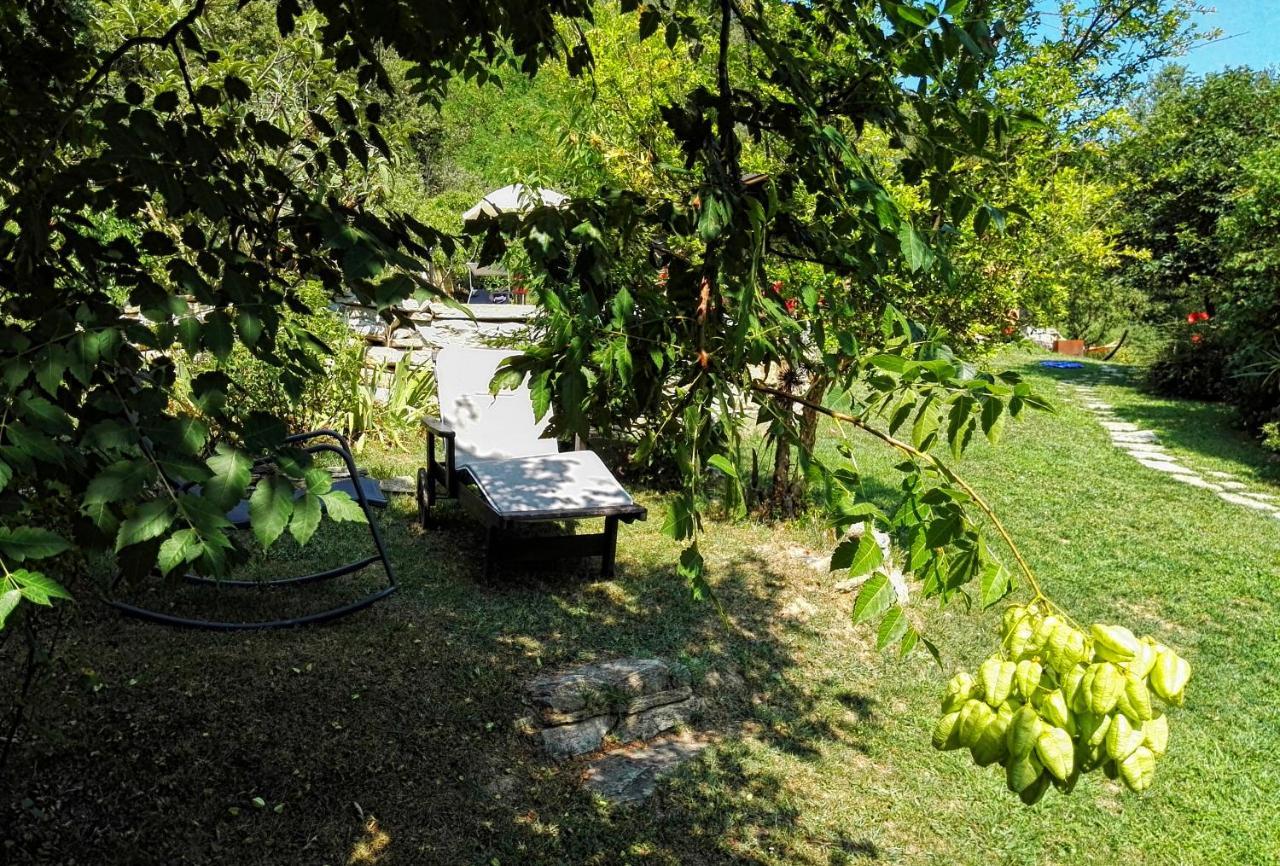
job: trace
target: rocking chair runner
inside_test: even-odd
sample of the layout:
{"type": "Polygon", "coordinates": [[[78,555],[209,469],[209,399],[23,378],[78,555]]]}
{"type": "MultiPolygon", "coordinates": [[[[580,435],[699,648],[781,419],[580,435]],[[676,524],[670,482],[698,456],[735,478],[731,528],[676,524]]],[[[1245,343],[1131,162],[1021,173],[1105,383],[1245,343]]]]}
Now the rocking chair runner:
{"type": "Polygon", "coordinates": [[[436,355],[436,374],[441,418],[425,420],[428,431],[428,465],[418,470],[417,487],[420,523],[429,526],[431,511],[441,494],[455,498],[486,527],[486,577],[501,563],[600,555],[602,576],[613,575],[619,523],[645,519],[647,511],[633,500],[595,453],[590,451],[560,452],[557,440],[542,438],[547,425],[535,420],[528,387],[491,394],[488,386],[501,363],[516,352],[448,346],[436,355]],[[529,524],[603,517],[606,522],[603,533],[544,538],[515,536],[519,527],[529,524]],[[436,439],[443,440],[445,455],[441,463],[436,451],[436,439]]]}
{"type": "MultiPolygon", "coordinates": [[[[350,478],[334,483],[333,488],[350,494],[364,513],[375,553],[319,572],[264,581],[220,579],[188,574],[184,577],[190,583],[230,588],[266,589],[296,586],[334,579],[380,563],[385,574],[388,585],[347,604],[298,617],[263,621],[234,621],[202,619],[166,613],[110,598],[106,602],[127,615],[161,624],[181,627],[220,630],[270,629],[319,624],[337,619],[364,609],[394,593],[397,588],[395,573],[388,557],[372,508],[386,506],[386,500],[375,483],[371,484],[359,474],[345,437],[333,430],[318,430],[289,436],[284,442],[288,445],[301,445],[308,454],[331,453],[338,455],[345,465],[350,478]],[[317,438],[333,440],[316,442],[317,438]]],[[[247,499],[227,513],[228,520],[239,530],[250,526],[247,499]]],[[[271,461],[264,457],[254,465],[259,467],[271,461]]]]}

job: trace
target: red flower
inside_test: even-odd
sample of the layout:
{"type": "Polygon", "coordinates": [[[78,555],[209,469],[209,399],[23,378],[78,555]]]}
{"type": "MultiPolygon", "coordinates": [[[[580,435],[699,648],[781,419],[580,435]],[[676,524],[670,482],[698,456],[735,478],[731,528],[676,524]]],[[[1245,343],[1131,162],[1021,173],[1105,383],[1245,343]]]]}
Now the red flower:
{"type": "Polygon", "coordinates": [[[1199,312],[1192,312],[1187,315],[1187,322],[1190,324],[1196,324],[1210,319],[1210,316],[1208,312],[1201,311],[1199,312]]]}
{"type": "Polygon", "coordinates": [[[788,313],[794,313],[798,306],[798,301],[794,298],[789,298],[785,300],[785,307],[788,313]]]}
{"type": "Polygon", "coordinates": [[[1203,334],[1196,332],[1191,335],[1191,340],[1193,344],[1197,344],[1203,341],[1203,334]]]}
{"type": "Polygon", "coordinates": [[[779,280],[776,280],[771,283],[771,288],[776,292],[781,292],[783,287],[783,281],[779,280]]]}

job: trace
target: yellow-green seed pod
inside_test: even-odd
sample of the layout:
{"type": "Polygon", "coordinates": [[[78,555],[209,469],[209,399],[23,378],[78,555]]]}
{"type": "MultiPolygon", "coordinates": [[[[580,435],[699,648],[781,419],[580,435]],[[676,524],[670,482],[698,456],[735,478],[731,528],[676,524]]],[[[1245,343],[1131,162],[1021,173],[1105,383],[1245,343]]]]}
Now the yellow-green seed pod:
{"type": "Polygon", "coordinates": [[[1106,740],[1106,753],[1111,759],[1121,762],[1131,755],[1143,742],[1145,737],[1141,729],[1133,726],[1127,717],[1122,714],[1116,714],[1113,718],[1109,727],[1106,740]]]}
{"type": "Polygon", "coordinates": [[[981,733],[995,718],[995,711],[981,700],[972,699],[967,701],[959,712],[958,726],[960,743],[965,746],[972,747],[977,741],[981,733]]]}
{"type": "Polygon", "coordinates": [[[1047,770],[1056,778],[1065,782],[1073,772],[1074,762],[1074,747],[1071,734],[1059,727],[1050,727],[1042,732],[1036,743],[1036,754],[1047,770]]]}
{"type": "Polygon", "coordinates": [[[1034,749],[1036,741],[1042,731],[1042,723],[1040,717],[1030,705],[1023,705],[1013,716],[1009,724],[1006,735],[1006,743],[1009,753],[1016,757],[1022,757],[1031,753],[1034,749]]]}
{"type": "Polygon", "coordinates": [[[970,749],[974,762],[981,767],[985,767],[997,762],[1002,761],[1007,757],[1006,736],[1009,720],[1008,716],[997,713],[990,723],[980,732],[976,741],[970,749]]]}
{"type": "Polygon", "coordinates": [[[1042,773],[1037,780],[1019,793],[1019,798],[1024,804],[1029,806],[1037,803],[1043,796],[1050,784],[1051,778],[1048,773],[1042,773]]]}
{"type": "Polygon", "coordinates": [[[1006,655],[1011,658],[1016,659],[1034,651],[1033,637],[1038,620],[1031,616],[1027,616],[1020,620],[1004,638],[1003,645],[1006,655]]]}
{"type": "Polygon", "coordinates": [[[1157,756],[1164,755],[1167,749],[1169,734],[1167,717],[1162,714],[1151,719],[1144,721],[1141,728],[1144,736],[1143,745],[1157,756]]]}
{"type": "Polygon", "coordinates": [[[1118,667],[1108,661],[1089,666],[1081,686],[1087,694],[1089,709],[1096,715],[1105,715],[1113,710],[1124,687],[1124,678],[1118,667]]]}
{"type": "Polygon", "coordinates": [[[1138,677],[1130,673],[1125,676],[1125,686],[1121,696],[1122,711],[1137,723],[1152,718],[1154,714],[1150,694],[1146,680],[1138,677]]]}
{"type": "Polygon", "coordinates": [[[1015,682],[1017,690],[1025,700],[1030,701],[1036,694],[1041,680],[1043,669],[1038,662],[1028,659],[1022,661],[1018,662],[1016,667],[1015,682]]]}
{"type": "Polygon", "coordinates": [[[942,750],[949,750],[961,747],[959,732],[960,712],[952,712],[944,715],[938,720],[933,731],[932,742],[935,749],[942,750]]]}
{"type": "Polygon", "coordinates": [[[1095,652],[1100,659],[1112,662],[1126,662],[1132,660],[1138,652],[1139,641],[1130,630],[1122,626],[1094,624],[1090,629],[1095,652]]]}
{"type": "Polygon", "coordinates": [[[1137,651],[1133,659],[1123,665],[1128,672],[1140,678],[1146,678],[1155,664],[1158,656],[1155,642],[1149,637],[1143,637],[1139,642],[1137,651]]]}
{"type": "Polygon", "coordinates": [[[1036,624],[1032,637],[1032,644],[1036,647],[1044,647],[1048,642],[1051,635],[1063,622],[1060,618],[1055,615],[1051,614],[1046,616],[1036,624]]]}
{"type": "Polygon", "coordinates": [[[1014,662],[1004,661],[998,657],[994,656],[985,661],[979,671],[979,681],[985,701],[995,709],[1006,701],[1011,693],[1017,666],[1014,662]]]}
{"type": "Polygon", "coordinates": [[[1087,669],[1081,665],[1075,665],[1062,676],[1062,690],[1068,706],[1073,712],[1081,713],[1089,710],[1088,696],[1082,685],[1087,669]]]}
{"type": "Polygon", "coordinates": [[[974,678],[967,672],[962,671],[956,674],[948,683],[947,690],[942,703],[942,709],[944,713],[948,713],[958,711],[966,701],[973,697],[975,686],[974,678]]]}
{"type": "Polygon", "coordinates": [[[1006,608],[1002,616],[1002,637],[1008,637],[1022,620],[1028,617],[1029,613],[1028,609],[1024,606],[1015,604],[1006,608]]]}
{"type": "Polygon", "coordinates": [[[1105,715],[1100,717],[1096,717],[1096,726],[1092,728],[1087,739],[1087,743],[1091,748],[1104,747],[1106,739],[1113,717],[1109,715],[1105,715]]]}
{"type": "Polygon", "coordinates": [[[1183,701],[1183,692],[1191,674],[1190,665],[1171,650],[1166,648],[1158,653],[1157,661],[1150,674],[1150,686],[1162,699],[1171,704],[1181,705],[1183,701]]]}
{"type": "Polygon", "coordinates": [[[1037,781],[1044,772],[1043,766],[1035,754],[1029,753],[1022,757],[1011,760],[1006,767],[1006,782],[1010,790],[1015,793],[1021,793],[1037,781]]]}
{"type": "Polygon", "coordinates": [[[1040,712],[1044,719],[1052,725],[1066,730],[1074,736],[1075,730],[1075,724],[1073,716],[1066,704],[1065,699],[1060,689],[1043,694],[1040,706],[1040,712]]]}
{"type": "Polygon", "coordinates": [[[1155,767],[1155,755],[1145,747],[1138,747],[1125,759],[1119,762],[1120,775],[1125,785],[1135,792],[1140,793],[1150,787],[1154,779],[1155,767]]]}

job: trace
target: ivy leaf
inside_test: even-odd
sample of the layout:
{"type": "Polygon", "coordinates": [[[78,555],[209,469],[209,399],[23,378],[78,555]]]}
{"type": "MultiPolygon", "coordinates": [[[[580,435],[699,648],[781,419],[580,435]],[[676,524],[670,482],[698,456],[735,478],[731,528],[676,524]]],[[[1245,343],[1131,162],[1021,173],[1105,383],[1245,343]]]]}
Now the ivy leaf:
{"type": "Polygon", "coordinates": [[[22,596],[21,590],[16,589],[11,589],[0,595],[0,629],[3,629],[6,619],[16,608],[22,596]]]}
{"type": "Polygon", "coordinates": [[[998,444],[1001,437],[1004,424],[1003,402],[997,398],[987,398],[984,402],[981,418],[982,428],[989,441],[994,445],[998,444]]]}
{"type": "Polygon", "coordinates": [[[351,498],[345,491],[337,490],[331,490],[320,497],[327,513],[332,520],[340,522],[368,523],[364,512],[356,501],[351,498]]]}
{"type": "Polygon", "coordinates": [[[206,462],[215,475],[203,484],[203,495],[207,497],[223,510],[229,510],[243,497],[251,478],[252,461],[246,454],[224,443],[219,443],[215,452],[206,462]]]}
{"type": "Polygon", "coordinates": [[[277,476],[273,476],[259,480],[249,500],[249,507],[251,527],[255,536],[265,549],[274,543],[286,528],[294,508],[293,487],[284,479],[277,476]]]}
{"type": "Polygon", "coordinates": [[[859,540],[845,539],[833,552],[830,568],[833,571],[848,567],[850,577],[857,577],[868,573],[880,566],[883,560],[883,552],[875,539],[874,532],[868,527],[859,540]]]}
{"type": "Polygon", "coordinates": [[[1004,566],[997,563],[988,563],[982,573],[980,581],[981,593],[981,603],[984,608],[994,605],[1007,595],[1013,588],[1009,575],[1004,566]]]}
{"type": "Polygon", "coordinates": [[[20,562],[29,559],[43,559],[62,553],[70,547],[69,543],[58,535],[50,531],[36,527],[22,526],[11,530],[5,527],[0,527],[0,552],[13,561],[20,562]]]}
{"type": "Polygon", "coordinates": [[[895,605],[886,614],[879,627],[877,637],[877,649],[881,650],[902,638],[909,628],[909,624],[900,606],[895,605]]]}
{"type": "Polygon", "coordinates": [[[115,550],[119,553],[123,548],[159,537],[173,521],[174,517],[170,502],[166,499],[155,499],[140,505],[132,517],[122,523],[119,528],[115,550]]]}
{"type": "Polygon", "coordinates": [[[191,561],[199,556],[203,550],[203,546],[197,533],[192,528],[186,528],[174,533],[161,544],[157,561],[162,573],[166,575],[179,566],[191,561]]]}
{"type": "Polygon", "coordinates": [[[23,569],[18,569],[11,572],[8,576],[10,580],[20,588],[22,596],[35,603],[48,606],[53,598],[57,598],[70,600],[72,596],[56,581],[40,572],[34,572],[23,569]]]}
{"type": "Polygon", "coordinates": [[[854,624],[865,622],[882,614],[895,604],[896,594],[885,575],[877,573],[862,586],[855,602],[852,614],[854,624]]]}
{"type": "Polygon", "coordinates": [[[295,503],[292,517],[288,527],[290,534],[299,545],[305,545],[314,534],[319,524],[321,516],[321,500],[319,495],[308,492],[295,503]]]}

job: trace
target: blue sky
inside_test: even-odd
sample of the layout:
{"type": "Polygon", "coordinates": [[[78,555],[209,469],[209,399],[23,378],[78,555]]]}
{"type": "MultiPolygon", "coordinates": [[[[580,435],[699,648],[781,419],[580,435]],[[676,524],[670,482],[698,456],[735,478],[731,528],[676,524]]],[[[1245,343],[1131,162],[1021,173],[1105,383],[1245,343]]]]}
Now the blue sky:
{"type": "Polygon", "coordinates": [[[1213,7],[1216,11],[1199,16],[1197,23],[1202,30],[1222,29],[1225,40],[1201,46],[1176,62],[1186,65],[1194,75],[1217,71],[1229,66],[1249,66],[1255,68],[1280,65],[1280,0],[1204,0],[1202,5],[1213,7]]]}

